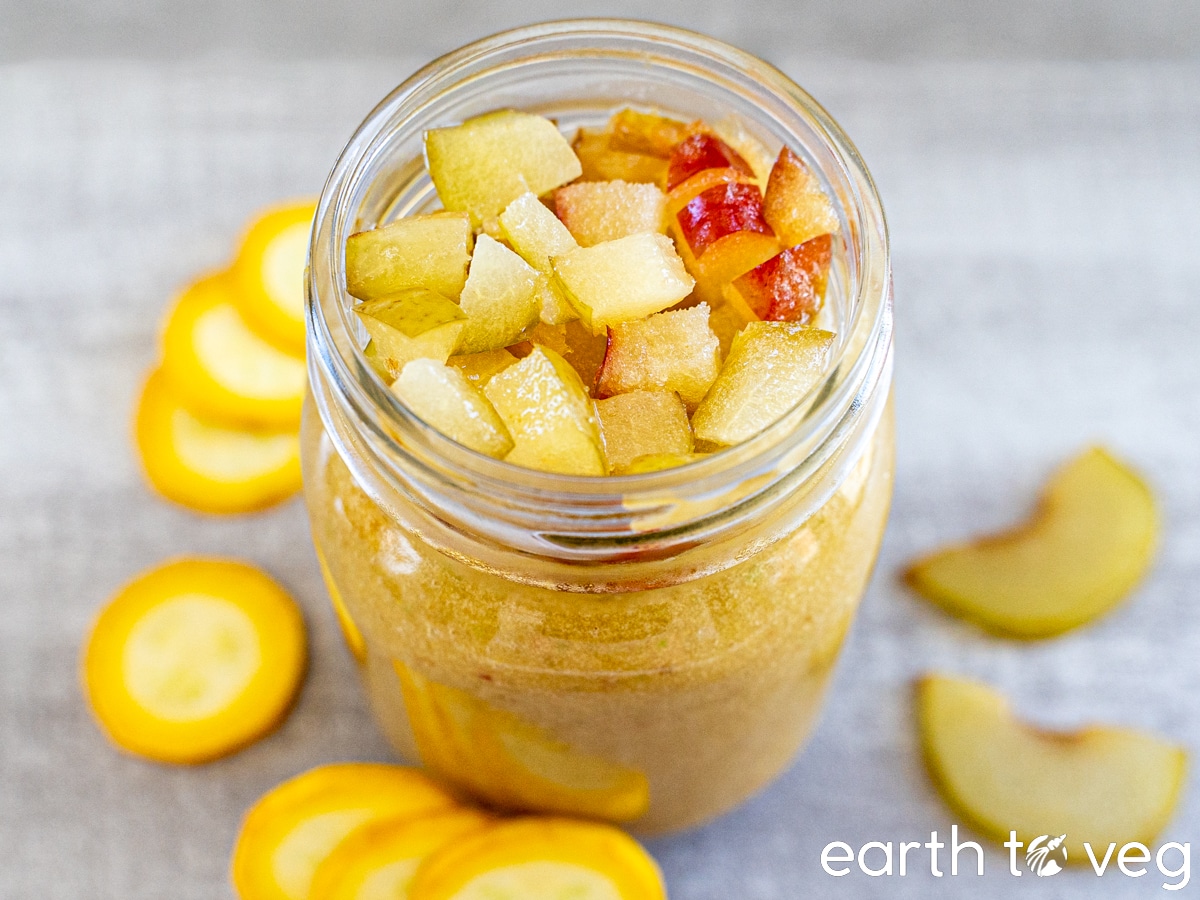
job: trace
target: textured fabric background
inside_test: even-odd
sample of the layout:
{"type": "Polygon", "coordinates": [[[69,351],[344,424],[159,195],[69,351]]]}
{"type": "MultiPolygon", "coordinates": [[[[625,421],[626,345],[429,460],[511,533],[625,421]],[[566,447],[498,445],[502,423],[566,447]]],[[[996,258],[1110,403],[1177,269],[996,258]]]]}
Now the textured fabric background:
{"type": "MultiPolygon", "coordinates": [[[[911,724],[910,679],[929,668],[971,674],[999,683],[1028,717],[1053,726],[1100,720],[1152,728],[1200,750],[1200,616],[1196,611],[1200,566],[1200,255],[1200,62],[1135,57],[1194,54],[1195,6],[1121,37],[1121,17],[1063,30],[1058,61],[1051,30],[995,25],[1041,61],[983,52],[974,30],[938,22],[910,2],[912,28],[895,30],[901,47],[943,58],[893,58],[884,19],[833,33],[822,56],[798,51],[794,43],[712,13],[696,22],[768,56],[824,102],[857,142],[878,180],[892,226],[897,303],[899,460],[894,510],[877,575],[846,650],[822,727],[801,760],[764,794],[705,830],[652,843],[676,900],[815,897],[1011,897],[1004,855],[990,850],[987,877],[828,878],[818,864],[827,841],[922,840],[955,821],[924,779],[911,724]],[[896,583],[896,569],[918,550],[1023,516],[1048,470],[1089,441],[1108,443],[1147,474],[1164,504],[1165,540],[1153,574],[1124,607],[1095,625],[1056,641],[1023,645],[991,639],[930,609],[896,583]]],[[[241,812],[274,783],[321,761],[389,756],[368,715],[318,577],[300,501],[258,517],[204,519],[157,500],[143,485],[129,441],[130,408],[140,379],[155,356],[158,323],[171,294],[191,277],[226,261],[246,214],[271,200],[316,192],[344,139],[372,105],[430,54],[488,29],[475,22],[396,40],[412,51],[370,61],[302,61],[323,21],[309,10],[309,40],[256,61],[212,22],[196,31],[188,17],[139,43],[138,22],[120,17],[135,5],[112,0],[81,11],[65,4],[5,9],[0,70],[0,898],[201,898],[228,897],[226,864],[241,812]],[[133,573],[172,554],[234,554],[266,566],[297,595],[311,623],[313,666],[297,709],[278,734],[229,760],[198,769],[168,769],[116,754],[92,725],[77,682],[79,644],[98,605],[133,573]],[[112,12],[87,40],[62,23],[112,12]]],[[[1077,871],[1017,885],[1029,897],[1143,897],[1159,890],[1154,869],[1142,880],[1077,871]]],[[[1193,781],[1164,839],[1200,842],[1200,797],[1193,781]]],[[[269,46],[263,17],[249,37],[269,46]]]]}

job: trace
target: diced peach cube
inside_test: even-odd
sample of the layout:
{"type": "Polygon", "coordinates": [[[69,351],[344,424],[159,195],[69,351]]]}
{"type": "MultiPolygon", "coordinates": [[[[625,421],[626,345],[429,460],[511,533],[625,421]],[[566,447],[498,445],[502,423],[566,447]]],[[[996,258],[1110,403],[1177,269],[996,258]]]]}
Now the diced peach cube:
{"type": "Polygon", "coordinates": [[[555,192],[555,204],[557,215],[580,246],[588,247],[634,234],[646,232],[661,232],[665,230],[664,209],[666,197],[654,184],[637,184],[618,180],[605,182],[580,182],[560,188],[555,192]]]}
{"type": "Polygon", "coordinates": [[[820,311],[823,302],[827,278],[832,258],[832,235],[825,234],[783,251],[735,280],[732,285],[759,319],[807,323],[820,311]]]}
{"type": "Polygon", "coordinates": [[[458,368],[473,386],[480,388],[492,377],[517,361],[517,357],[504,348],[496,350],[470,354],[454,355],[447,360],[447,364],[458,368]]]}
{"type": "Polygon", "coordinates": [[[719,375],[692,418],[693,431],[697,440],[719,445],[734,445],[749,439],[777,421],[791,410],[819,383],[827,370],[835,335],[819,329],[785,322],[760,322],[749,323],[733,341],[729,355],[719,375]]]}
{"type": "Polygon", "coordinates": [[[709,247],[730,234],[747,231],[774,237],[774,232],[763,217],[763,199],[757,185],[737,182],[720,184],[697,195],[677,214],[677,220],[684,238],[697,258],[702,259],[709,247]]]}
{"type": "Polygon", "coordinates": [[[672,152],[668,168],[666,188],[669,191],[704,169],[717,168],[733,168],[753,178],[754,172],[747,162],[731,147],[719,138],[711,134],[702,132],[693,134],[680,143],[672,152]]]}
{"type": "Polygon", "coordinates": [[[515,446],[512,437],[494,408],[477,387],[471,384],[460,369],[429,359],[416,359],[407,363],[391,387],[392,392],[421,419],[446,436],[471,449],[495,458],[503,458],[515,446]]]}
{"type": "Polygon", "coordinates": [[[644,319],[615,324],[609,328],[607,352],[597,377],[596,388],[598,397],[607,397],[636,390],[676,391],[687,406],[695,409],[716,378],[720,367],[719,342],[709,325],[709,307],[705,302],[691,308],[660,313],[644,319]]]}
{"type": "Polygon", "coordinates": [[[823,189],[819,180],[796,154],[785,146],[779,154],[768,180],[764,202],[764,216],[784,245],[789,247],[801,244],[823,234],[836,234],[840,223],[829,198],[823,189]]]}
{"type": "Polygon", "coordinates": [[[665,391],[633,391],[597,401],[596,406],[604,441],[604,448],[610,471],[618,475],[637,458],[658,454],[688,454],[692,452],[694,443],[685,408],[677,393],[665,391]]]}
{"type": "Polygon", "coordinates": [[[610,147],[614,150],[642,154],[666,159],[671,156],[676,146],[696,130],[697,126],[657,114],[640,112],[626,107],[612,116],[609,124],[610,134],[610,147]]]}
{"type": "Polygon", "coordinates": [[[515,442],[514,449],[504,458],[514,464],[544,471],[581,475],[603,475],[607,472],[599,427],[593,404],[576,372],[557,353],[540,346],[535,346],[528,356],[491,378],[483,390],[507,427],[515,442]]]}
{"type": "Polygon", "coordinates": [[[660,185],[665,183],[667,168],[667,160],[657,157],[615,150],[610,147],[610,135],[606,130],[580,129],[572,144],[582,167],[581,180],[588,182],[597,181],[622,180],[633,183],[652,183],[660,185]]]}
{"type": "Polygon", "coordinates": [[[536,292],[537,272],[510,249],[487,235],[480,235],[477,241],[466,284],[461,295],[460,306],[468,318],[456,348],[456,353],[465,354],[500,349],[519,340],[523,332],[538,321],[539,302],[536,292]]]}
{"type": "Polygon", "coordinates": [[[756,181],[762,186],[766,184],[775,158],[757,137],[750,133],[740,118],[733,115],[728,115],[712,125],[709,130],[728,144],[745,160],[754,172],[756,181]]]}

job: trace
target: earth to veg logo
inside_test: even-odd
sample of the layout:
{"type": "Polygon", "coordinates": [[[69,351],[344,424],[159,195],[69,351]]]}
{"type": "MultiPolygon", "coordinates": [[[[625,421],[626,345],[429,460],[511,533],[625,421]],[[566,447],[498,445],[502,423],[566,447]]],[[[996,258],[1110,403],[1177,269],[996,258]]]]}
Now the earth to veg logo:
{"type": "Polygon", "coordinates": [[[1066,838],[1065,834],[1056,837],[1042,835],[1032,840],[1028,846],[1026,854],[1026,864],[1030,871],[1040,877],[1051,876],[1061,871],[1067,860],[1067,849],[1064,843],[1066,838]]]}

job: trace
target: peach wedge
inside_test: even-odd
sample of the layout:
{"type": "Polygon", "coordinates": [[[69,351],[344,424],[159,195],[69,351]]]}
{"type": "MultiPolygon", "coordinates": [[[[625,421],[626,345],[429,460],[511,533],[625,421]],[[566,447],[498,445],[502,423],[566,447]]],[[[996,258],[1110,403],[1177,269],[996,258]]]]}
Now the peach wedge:
{"type": "Polygon", "coordinates": [[[1086,863],[1085,841],[1100,855],[1114,841],[1118,846],[1135,841],[1149,845],[1170,818],[1184,782],[1187,762],[1185,751],[1156,736],[1122,728],[1093,726],[1069,733],[1043,731],[1017,719],[1002,696],[983,684],[942,676],[928,676],[917,683],[917,715],[922,747],[931,776],[948,803],[984,834],[1004,842],[1012,829],[1025,844],[1038,835],[1065,836],[1069,862],[1086,863]]]}
{"type": "Polygon", "coordinates": [[[1090,448],[1064,466],[1052,478],[1032,519],[1013,531],[933,553],[911,565],[906,574],[907,582],[919,593],[950,612],[973,621],[987,629],[1006,636],[1036,638],[1052,636],[1087,623],[1115,606],[1141,578],[1153,558],[1159,525],[1155,501],[1148,487],[1134,472],[1102,449],[1090,448]]]}

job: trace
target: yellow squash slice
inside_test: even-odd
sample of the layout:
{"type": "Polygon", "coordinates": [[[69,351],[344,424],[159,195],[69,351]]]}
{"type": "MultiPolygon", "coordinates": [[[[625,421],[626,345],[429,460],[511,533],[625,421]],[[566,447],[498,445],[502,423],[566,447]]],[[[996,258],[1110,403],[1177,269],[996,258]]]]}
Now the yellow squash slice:
{"type": "Polygon", "coordinates": [[[1012,532],[940,551],[914,563],[905,575],[910,586],[950,612],[1004,635],[1027,638],[1049,637],[1089,622],[1115,606],[1143,576],[1153,557],[1158,535],[1158,518],[1154,498],[1146,484],[1131,470],[1100,448],[1091,448],[1067,464],[1052,479],[1032,520],[1012,532]]]}
{"type": "Polygon", "coordinates": [[[1100,855],[1112,841],[1119,847],[1134,840],[1149,845],[1170,818],[1184,783],[1187,759],[1183,750],[1157,737],[1123,728],[1092,726],[1073,733],[1046,732],[1016,720],[1003,697],[983,684],[935,675],[919,681],[917,692],[918,724],[928,769],[946,801],[983,833],[1003,842],[1014,829],[1025,844],[1039,835],[1065,836],[1069,863],[1086,861],[1085,841],[1100,855]]]}
{"type": "Polygon", "coordinates": [[[231,878],[241,900],[319,900],[312,888],[316,871],[341,842],[356,829],[370,822],[405,817],[415,818],[455,809],[454,799],[415,768],[371,763],[344,763],[318,767],[281,784],[259,800],[246,815],[233,852],[231,878]]]}
{"type": "Polygon", "coordinates": [[[116,744],[135,754],[170,763],[189,764],[205,762],[232,753],[269,733],[283,720],[299,688],[306,663],[305,627],[298,607],[284,591],[263,572],[239,562],[206,559],[177,560],[143,574],[120,591],[98,617],[85,649],[84,676],[89,701],[101,726],[116,744]]]}
{"type": "Polygon", "coordinates": [[[530,818],[502,822],[453,843],[427,858],[418,869],[408,893],[411,900],[586,900],[665,900],[665,890],[657,864],[635,840],[612,826],[566,819],[530,818]]]}
{"type": "Polygon", "coordinates": [[[285,353],[250,329],[240,313],[231,277],[223,273],[200,279],[183,292],[169,316],[164,335],[163,371],[175,392],[196,412],[215,421],[246,427],[298,428],[306,382],[304,358],[285,353]]]}
{"type": "Polygon", "coordinates": [[[304,354],[305,334],[305,301],[304,282],[308,247],[316,205],[308,200],[268,209],[250,225],[233,266],[242,313],[255,330],[282,349],[297,355],[304,354]]]}
{"type": "Polygon", "coordinates": [[[419,864],[429,855],[447,845],[487,826],[494,819],[479,811],[463,809],[415,818],[405,817],[370,822],[352,831],[317,868],[310,893],[311,897],[323,900],[405,900],[409,897],[408,888],[419,864]]]}
{"type": "Polygon", "coordinates": [[[136,438],[145,472],[152,486],[166,498],[196,510],[213,513],[241,513],[261,509],[286,499],[301,488],[298,434],[294,431],[249,431],[215,425],[196,417],[170,387],[160,370],[150,375],[143,389],[136,415],[136,438]]]}

